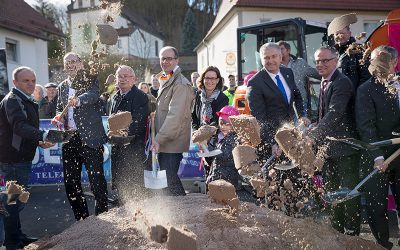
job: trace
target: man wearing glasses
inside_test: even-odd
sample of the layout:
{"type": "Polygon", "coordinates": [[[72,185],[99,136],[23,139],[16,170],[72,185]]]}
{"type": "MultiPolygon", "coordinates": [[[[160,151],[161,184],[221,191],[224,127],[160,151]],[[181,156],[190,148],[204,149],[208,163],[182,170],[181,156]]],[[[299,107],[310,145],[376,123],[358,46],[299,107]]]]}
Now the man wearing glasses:
{"type": "Polygon", "coordinates": [[[185,195],[185,191],[177,174],[183,152],[187,152],[189,149],[191,129],[191,117],[192,105],[194,98],[194,93],[190,81],[182,75],[180,67],[178,66],[179,58],[177,49],[168,45],[160,50],[160,64],[162,71],[156,76],[159,78],[160,88],[158,92],[155,122],[156,137],[152,144],[152,150],[157,151],[161,170],[166,170],[168,186],[167,194],[176,196],[185,195]]]}
{"type": "Polygon", "coordinates": [[[96,215],[108,211],[107,198],[107,185],[104,174],[103,167],[103,145],[107,139],[102,123],[101,112],[101,105],[99,99],[99,88],[97,79],[94,76],[84,75],[84,66],[78,54],[69,51],[64,57],[64,70],[69,77],[58,86],[58,92],[57,115],[52,120],[52,124],[56,125],[60,122],[64,124],[65,129],[74,130],[74,134],[68,142],[62,145],[62,160],[64,175],[64,182],[67,196],[75,217],[77,221],[84,219],[89,216],[87,204],[81,186],[81,173],[83,164],[84,164],[88,174],[92,191],[96,199],[95,212],[96,215]],[[62,118],[60,115],[64,109],[69,109],[62,118]]]}
{"type": "MultiPolygon", "coordinates": [[[[326,159],[322,171],[322,175],[325,186],[325,191],[334,191],[342,187],[354,188],[357,184],[359,180],[359,156],[358,152],[349,146],[339,142],[328,141],[326,137],[343,138],[357,138],[354,116],[354,104],[355,92],[351,80],[343,74],[337,69],[338,59],[338,54],[335,48],[327,46],[317,49],[315,55],[316,68],[322,79],[320,90],[318,123],[308,134],[310,143],[321,142],[317,145],[327,145],[326,159]]],[[[332,207],[332,220],[331,221],[333,228],[342,233],[350,235],[359,235],[360,231],[360,200],[355,198],[332,207]]]]}

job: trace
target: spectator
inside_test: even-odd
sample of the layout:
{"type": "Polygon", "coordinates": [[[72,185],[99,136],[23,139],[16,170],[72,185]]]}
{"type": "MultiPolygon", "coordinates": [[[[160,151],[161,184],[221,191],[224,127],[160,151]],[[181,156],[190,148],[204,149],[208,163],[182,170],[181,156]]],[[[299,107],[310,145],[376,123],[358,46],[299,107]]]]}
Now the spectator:
{"type": "Polygon", "coordinates": [[[150,88],[150,92],[156,99],[158,95],[158,91],[160,86],[159,79],[158,79],[156,74],[153,74],[151,77],[152,86],[150,88]]]}
{"type": "Polygon", "coordinates": [[[328,35],[333,36],[335,44],[334,46],[339,53],[339,67],[342,73],[348,77],[352,81],[354,92],[363,83],[367,81],[371,76],[368,71],[368,67],[369,63],[361,64],[361,60],[363,57],[363,52],[359,50],[355,49],[348,51],[350,46],[351,45],[356,42],[350,30],[350,25],[358,21],[355,13],[349,14],[334,18],[328,27],[328,35]]]}
{"type": "Polygon", "coordinates": [[[201,75],[197,72],[192,72],[191,75],[191,82],[194,89],[197,89],[198,86],[197,81],[200,76],[201,75]]]}
{"type": "Polygon", "coordinates": [[[237,190],[239,187],[239,174],[236,168],[234,163],[232,151],[236,147],[237,143],[237,138],[236,134],[233,129],[229,119],[230,116],[240,115],[239,111],[235,108],[231,106],[224,106],[220,111],[216,113],[219,118],[219,123],[220,131],[218,134],[218,141],[215,148],[222,150],[222,154],[216,156],[212,161],[211,170],[206,182],[208,184],[212,181],[222,179],[227,181],[234,185],[237,190]]]}
{"type": "Polygon", "coordinates": [[[160,84],[159,95],[157,99],[157,105],[155,121],[156,136],[151,148],[160,154],[158,157],[161,170],[166,170],[168,185],[168,194],[173,195],[187,195],[177,174],[182,157],[182,152],[188,152],[190,143],[191,125],[191,121],[190,117],[194,95],[192,87],[189,81],[181,74],[181,69],[178,65],[179,61],[179,57],[177,49],[173,47],[168,46],[160,49],[160,65],[163,71],[158,74],[160,84]]]}
{"type": "Polygon", "coordinates": [[[100,95],[99,100],[100,98],[100,103],[102,111],[102,115],[104,116],[108,115],[109,111],[109,102],[110,94],[108,92],[104,92],[100,95]]]}
{"type": "Polygon", "coordinates": [[[234,75],[230,75],[228,76],[229,84],[229,88],[223,92],[228,98],[229,100],[228,104],[231,105],[233,104],[233,101],[235,93],[237,87],[234,75]]]}
{"type": "Polygon", "coordinates": [[[228,104],[228,97],[222,93],[222,88],[223,84],[219,69],[213,66],[207,67],[198,80],[198,87],[199,91],[197,91],[193,110],[192,115],[192,128],[196,130],[203,125],[211,125],[218,126],[218,117],[216,113],[228,104]]]}
{"type": "Polygon", "coordinates": [[[96,76],[89,75],[84,69],[83,63],[79,55],[73,52],[69,52],[64,57],[64,69],[68,77],[58,87],[57,116],[52,120],[52,124],[57,126],[58,122],[63,122],[66,129],[76,131],[68,143],[63,144],[62,151],[62,159],[65,189],[67,196],[75,217],[77,221],[87,218],[89,214],[86,200],[83,194],[81,183],[81,175],[83,164],[84,164],[88,174],[92,191],[95,197],[95,215],[108,211],[107,196],[107,185],[104,174],[103,165],[103,153],[104,149],[103,145],[107,140],[104,129],[101,116],[101,108],[99,98],[98,80],[96,76]],[[58,116],[67,106],[68,110],[65,118],[58,116]]]}
{"type": "Polygon", "coordinates": [[[45,103],[44,94],[44,88],[40,84],[36,84],[35,89],[33,93],[33,97],[35,101],[36,101],[39,106],[39,111],[41,107],[45,103]]]}
{"type": "Polygon", "coordinates": [[[122,64],[116,71],[116,77],[119,88],[118,92],[114,95],[111,101],[111,108],[110,115],[123,111],[127,111],[131,113],[132,118],[132,122],[129,127],[128,136],[134,136],[130,142],[122,144],[117,143],[112,145],[111,158],[112,164],[112,189],[117,193],[120,200],[125,201],[130,198],[143,196],[144,186],[144,163],[146,159],[145,152],[145,145],[144,141],[146,133],[146,122],[149,114],[148,105],[148,99],[147,95],[138,89],[135,85],[136,78],[134,70],[130,67],[122,64]]]}
{"type": "Polygon", "coordinates": [[[156,99],[149,91],[149,85],[147,83],[143,82],[141,82],[138,87],[141,90],[146,94],[149,100],[148,105],[148,109],[150,113],[154,112],[156,109],[156,99]]]}
{"type": "MultiPolygon", "coordinates": [[[[36,147],[40,146],[47,149],[55,144],[45,143],[45,132],[39,129],[39,121],[38,106],[32,97],[36,83],[36,76],[34,71],[27,67],[18,67],[13,72],[13,82],[15,87],[10,91],[0,103],[0,173],[6,181],[16,180],[18,185],[27,186],[31,171],[32,161],[36,151],[36,147]]],[[[9,215],[4,218],[5,239],[4,244],[7,249],[19,249],[37,240],[22,233],[19,213],[25,207],[18,199],[15,204],[7,204],[6,209],[9,215]]]]}
{"type": "Polygon", "coordinates": [[[57,85],[54,83],[49,83],[45,85],[46,92],[46,96],[44,98],[43,104],[40,106],[39,111],[39,115],[40,119],[49,119],[53,118],[56,114],[56,107],[58,98],[57,93],[57,85]]]}
{"type": "Polygon", "coordinates": [[[320,79],[320,77],[316,69],[311,67],[304,59],[296,57],[291,54],[291,48],[290,44],[284,41],[279,41],[278,44],[281,50],[282,54],[282,64],[286,67],[292,69],[295,79],[295,83],[301,94],[303,100],[304,106],[304,114],[306,114],[307,104],[307,82],[310,77],[320,79]]]}

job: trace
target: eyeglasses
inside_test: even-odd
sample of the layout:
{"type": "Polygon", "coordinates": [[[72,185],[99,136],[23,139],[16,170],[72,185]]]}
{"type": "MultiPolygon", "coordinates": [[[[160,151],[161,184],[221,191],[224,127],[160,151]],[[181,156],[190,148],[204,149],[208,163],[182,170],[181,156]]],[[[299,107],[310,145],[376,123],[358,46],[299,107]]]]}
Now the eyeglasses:
{"type": "Polygon", "coordinates": [[[336,57],[332,57],[334,58],[326,59],[316,60],[314,61],[317,66],[320,62],[322,64],[326,64],[330,61],[334,59],[336,59],[336,57]]]}
{"type": "Polygon", "coordinates": [[[169,62],[175,59],[178,59],[175,57],[161,57],[160,60],[161,62],[165,61],[169,62]]]}
{"type": "Polygon", "coordinates": [[[117,75],[117,78],[120,79],[125,79],[135,77],[132,75],[117,75]]]}
{"type": "Polygon", "coordinates": [[[215,77],[205,77],[204,80],[213,81],[217,80],[219,78],[215,77]]]}

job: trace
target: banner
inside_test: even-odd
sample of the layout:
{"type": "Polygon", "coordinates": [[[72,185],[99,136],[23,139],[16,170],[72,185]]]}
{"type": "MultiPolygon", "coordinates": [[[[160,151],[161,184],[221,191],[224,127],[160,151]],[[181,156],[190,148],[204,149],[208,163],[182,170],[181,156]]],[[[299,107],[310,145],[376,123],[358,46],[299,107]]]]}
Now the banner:
{"type": "Polygon", "coordinates": [[[7,68],[6,52],[5,49],[0,49],[0,101],[9,91],[8,79],[7,68]]]}
{"type": "MultiPolygon", "coordinates": [[[[61,162],[61,144],[57,144],[50,148],[45,149],[37,147],[36,151],[35,156],[32,162],[32,170],[29,183],[32,185],[39,184],[44,184],[63,183],[63,168],[61,162]]],[[[111,145],[105,143],[104,147],[103,162],[104,172],[107,182],[111,182],[111,145]]],[[[54,129],[55,127],[50,123],[50,119],[40,119],[40,129],[54,129]]],[[[85,168],[83,168],[82,173],[82,182],[88,182],[88,177],[85,168]]],[[[102,117],[104,129],[107,133],[107,115],[102,117]]]]}

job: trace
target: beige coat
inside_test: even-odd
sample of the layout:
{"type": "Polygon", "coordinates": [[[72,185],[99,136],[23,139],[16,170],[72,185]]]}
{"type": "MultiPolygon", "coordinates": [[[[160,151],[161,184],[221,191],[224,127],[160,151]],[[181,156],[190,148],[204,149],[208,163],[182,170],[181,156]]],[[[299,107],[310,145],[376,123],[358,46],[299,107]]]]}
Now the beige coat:
{"type": "MultiPolygon", "coordinates": [[[[191,85],[188,79],[185,78],[181,73],[180,67],[178,68],[172,77],[160,87],[157,99],[157,104],[155,120],[156,136],[155,140],[160,144],[160,148],[159,152],[168,153],[180,153],[187,152],[189,149],[191,132],[191,114],[194,97],[194,93],[191,85]]],[[[158,77],[162,74],[160,73],[157,77],[158,77]]]]}

